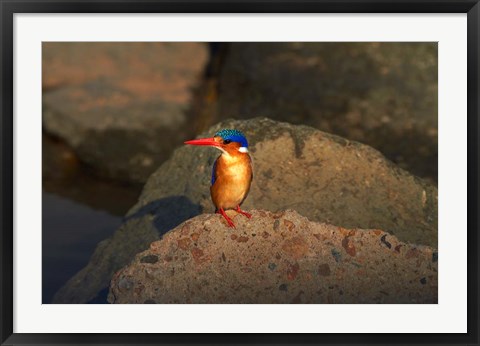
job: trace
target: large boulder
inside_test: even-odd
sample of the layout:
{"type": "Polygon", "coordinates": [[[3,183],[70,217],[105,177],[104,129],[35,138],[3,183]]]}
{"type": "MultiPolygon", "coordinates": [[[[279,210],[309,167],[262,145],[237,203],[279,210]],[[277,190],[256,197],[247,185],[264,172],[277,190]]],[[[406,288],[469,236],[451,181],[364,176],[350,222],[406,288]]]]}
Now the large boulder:
{"type": "MultiPolygon", "coordinates": [[[[249,209],[265,209],[273,212],[292,209],[314,221],[326,223],[350,229],[381,229],[397,237],[400,241],[437,247],[437,190],[435,186],[402,170],[385,158],[376,150],[365,145],[322,132],[310,127],[277,122],[262,117],[247,121],[228,120],[214,126],[201,136],[210,136],[221,128],[235,128],[244,132],[249,140],[254,167],[254,177],[250,193],[242,207],[249,209]]],[[[209,189],[212,165],[219,152],[212,148],[184,146],[175,150],[171,158],[166,162],[149,178],[137,203],[128,213],[123,224],[113,237],[99,245],[87,267],[74,276],[57,294],[54,301],[58,303],[87,301],[108,285],[113,273],[130,262],[135,254],[148,248],[149,244],[185,220],[202,213],[214,213],[214,208],[210,200],[209,189]]]]}
{"type": "Polygon", "coordinates": [[[184,137],[192,133],[188,120],[188,112],[191,106],[193,90],[202,76],[207,62],[208,47],[201,43],[43,43],[43,128],[50,134],[60,138],[70,145],[82,161],[91,167],[100,175],[130,182],[145,182],[148,177],[171,153],[184,137]]]}
{"type": "MultiPolygon", "coordinates": [[[[210,136],[221,128],[235,128],[244,132],[249,141],[254,170],[254,177],[250,193],[244,204],[245,208],[261,208],[273,211],[293,209],[312,220],[329,223],[347,228],[380,228],[398,236],[401,240],[419,244],[437,246],[437,190],[435,186],[399,168],[374,149],[368,146],[320,131],[310,127],[272,121],[267,118],[256,118],[248,121],[230,120],[217,124],[199,137],[210,136]]],[[[153,174],[147,182],[137,204],[128,212],[129,217],[133,217],[153,203],[168,196],[183,196],[193,203],[200,206],[202,211],[214,212],[209,190],[212,164],[220,152],[212,148],[184,146],[176,150],[169,161],[153,174]]]]}
{"type": "Polygon", "coordinates": [[[437,43],[418,42],[414,43],[317,43],[303,42],[269,43],[241,42],[229,44],[219,73],[217,111],[216,116],[210,115],[213,124],[226,118],[246,119],[263,115],[274,116],[276,120],[312,126],[323,131],[367,144],[379,150],[389,159],[418,176],[429,178],[433,181],[437,180],[438,130],[438,82],[437,43]]]}
{"type": "Polygon", "coordinates": [[[159,303],[163,304],[180,303],[199,303],[203,304],[228,303],[370,303],[438,303],[437,251],[431,247],[414,245],[401,242],[395,237],[380,230],[347,229],[321,223],[311,222],[294,211],[288,211],[275,214],[269,212],[253,210],[250,221],[241,215],[233,216],[238,229],[230,230],[220,215],[204,214],[187,221],[165,235],[162,240],[152,243],[149,249],[137,255],[132,263],[115,274],[111,283],[109,298],[109,303],[159,303]]]}

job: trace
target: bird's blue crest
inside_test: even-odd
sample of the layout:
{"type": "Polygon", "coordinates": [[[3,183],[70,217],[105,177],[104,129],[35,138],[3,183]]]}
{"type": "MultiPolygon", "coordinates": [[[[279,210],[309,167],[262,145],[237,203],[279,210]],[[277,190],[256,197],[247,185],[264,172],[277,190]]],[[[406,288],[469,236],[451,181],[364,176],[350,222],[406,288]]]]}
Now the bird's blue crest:
{"type": "Polygon", "coordinates": [[[225,140],[229,140],[233,142],[238,142],[240,143],[242,147],[248,147],[248,143],[244,135],[241,131],[233,129],[223,129],[219,131],[213,136],[218,136],[223,138],[225,140]]]}

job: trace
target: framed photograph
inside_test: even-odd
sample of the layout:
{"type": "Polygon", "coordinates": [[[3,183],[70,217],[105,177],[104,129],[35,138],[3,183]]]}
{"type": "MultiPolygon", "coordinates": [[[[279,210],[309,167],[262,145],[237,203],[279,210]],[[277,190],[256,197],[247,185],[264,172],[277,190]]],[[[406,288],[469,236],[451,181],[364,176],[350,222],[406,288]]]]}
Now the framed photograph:
{"type": "Polygon", "coordinates": [[[2,26],[1,212],[1,344],[98,344],[398,344],[478,344],[478,211],[479,1],[250,1],[246,2],[162,1],[135,2],[1,1],[2,26]]]}

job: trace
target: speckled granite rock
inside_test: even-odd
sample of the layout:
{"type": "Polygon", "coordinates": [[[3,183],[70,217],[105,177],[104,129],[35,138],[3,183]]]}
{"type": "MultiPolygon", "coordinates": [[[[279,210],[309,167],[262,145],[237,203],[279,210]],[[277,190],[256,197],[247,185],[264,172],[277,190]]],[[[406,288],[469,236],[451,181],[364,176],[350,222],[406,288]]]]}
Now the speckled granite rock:
{"type": "MultiPolygon", "coordinates": [[[[248,138],[254,166],[254,177],[250,193],[243,206],[247,209],[261,208],[272,211],[292,209],[314,221],[323,222],[346,228],[383,229],[403,241],[437,247],[437,190],[435,186],[404,171],[387,160],[377,151],[365,145],[328,134],[306,126],[298,126],[277,122],[264,118],[257,118],[246,121],[226,121],[216,125],[202,135],[211,135],[221,128],[236,128],[242,130],[248,138]]],[[[71,303],[86,302],[107,286],[114,272],[129,263],[135,254],[147,248],[149,244],[184,221],[196,215],[214,211],[209,192],[212,164],[219,153],[216,149],[184,146],[176,150],[170,159],[161,166],[149,179],[137,203],[128,213],[123,224],[116,233],[96,250],[89,264],[70,280],[54,297],[54,303],[71,303]]]]}
{"type": "Polygon", "coordinates": [[[252,219],[248,220],[240,215],[234,217],[238,228],[233,230],[228,227],[220,215],[201,215],[185,222],[164,236],[162,240],[152,243],[149,249],[137,255],[131,264],[115,274],[111,283],[109,303],[437,303],[437,252],[434,248],[403,243],[393,236],[380,230],[345,229],[337,226],[311,222],[294,211],[275,213],[254,210],[252,219]]]}
{"type": "Polygon", "coordinates": [[[149,175],[168,157],[184,136],[191,134],[187,113],[191,104],[193,90],[201,77],[208,58],[207,45],[200,43],[161,43],[133,42],[127,43],[51,42],[43,44],[43,126],[48,133],[60,138],[70,145],[82,161],[92,167],[96,173],[108,177],[131,182],[145,182],[149,175]]]}

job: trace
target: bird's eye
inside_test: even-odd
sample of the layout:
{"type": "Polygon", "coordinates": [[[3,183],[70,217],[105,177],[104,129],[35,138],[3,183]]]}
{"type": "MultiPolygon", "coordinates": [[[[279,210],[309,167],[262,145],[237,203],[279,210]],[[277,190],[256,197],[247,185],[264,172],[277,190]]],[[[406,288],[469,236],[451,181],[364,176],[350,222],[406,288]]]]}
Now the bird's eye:
{"type": "Polygon", "coordinates": [[[222,143],[227,144],[231,143],[231,140],[225,139],[227,140],[223,140],[225,141],[222,143]]]}

